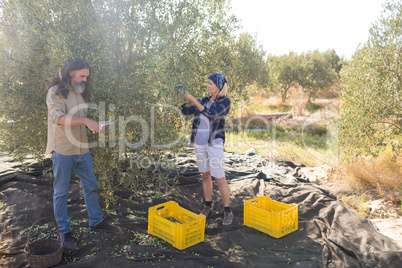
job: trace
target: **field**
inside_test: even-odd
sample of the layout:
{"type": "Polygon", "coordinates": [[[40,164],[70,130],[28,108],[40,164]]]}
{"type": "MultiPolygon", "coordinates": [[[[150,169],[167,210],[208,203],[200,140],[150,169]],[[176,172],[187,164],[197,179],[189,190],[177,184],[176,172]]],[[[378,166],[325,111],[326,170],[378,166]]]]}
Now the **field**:
{"type": "Polygon", "coordinates": [[[357,162],[350,164],[344,164],[338,156],[338,148],[336,140],[336,128],[333,120],[338,116],[338,99],[331,97],[316,99],[309,104],[300,92],[294,90],[286,102],[282,103],[280,96],[269,97],[260,92],[254,93],[250,101],[244,103],[234,111],[234,118],[248,118],[248,122],[236,126],[228,135],[226,146],[227,151],[243,152],[251,148],[256,149],[257,153],[269,161],[288,161],[314,168],[329,167],[330,172],[325,177],[325,181],[318,182],[336,194],[341,201],[353,209],[362,216],[370,218],[400,218],[402,214],[402,186],[401,182],[402,174],[402,157],[393,160],[390,152],[386,150],[378,157],[363,158],[357,162]],[[279,114],[289,113],[289,115],[272,121],[263,120],[260,115],[279,114]]]}

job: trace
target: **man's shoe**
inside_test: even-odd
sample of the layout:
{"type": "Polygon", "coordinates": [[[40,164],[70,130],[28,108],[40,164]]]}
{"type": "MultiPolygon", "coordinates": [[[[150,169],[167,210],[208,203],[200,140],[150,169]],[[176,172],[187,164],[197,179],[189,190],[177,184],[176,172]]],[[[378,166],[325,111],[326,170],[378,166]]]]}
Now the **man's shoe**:
{"type": "Polygon", "coordinates": [[[203,209],[200,213],[200,215],[204,215],[205,217],[209,217],[208,216],[211,212],[213,208],[212,206],[210,207],[206,206],[205,205],[203,209]]]}
{"type": "Polygon", "coordinates": [[[234,214],[232,212],[228,212],[224,211],[224,217],[222,223],[222,225],[230,225],[232,222],[234,218],[234,214]]]}
{"type": "Polygon", "coordinates": [[[72,236],[71,237],[71,232],[69,232],[65,234],[61,234],[61,239],[63,243],[64,247],[64,250],[71,252],[75,251],[77,248],[74,240],[72,236]]]}
{"type": "Polygon", "coordinates": [[[98,231],[111,232],[116,231],[116,227],[112,226],[108,224],[104,221],[102,221],[102,222],[94,226],[91,226],[89,227],[90,231],[98,231]]]}

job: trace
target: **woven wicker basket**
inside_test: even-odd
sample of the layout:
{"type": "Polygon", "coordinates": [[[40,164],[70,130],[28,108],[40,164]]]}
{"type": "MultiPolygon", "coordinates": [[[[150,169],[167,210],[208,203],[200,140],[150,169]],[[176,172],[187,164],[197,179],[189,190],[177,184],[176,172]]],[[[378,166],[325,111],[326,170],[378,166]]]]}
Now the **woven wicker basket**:
{"type": "Polygon", "coordinates": [[[57,264],[62,260],[63,250],[63,243],[61,240],[58,226],[56,222],[53,218],[47,217],[43,217],[34,222],[30,230],[28,235],[27,244],[23,252],[26,257],[28,265],[34,268],[45,267],[49,267],[53,266],[57,264]],[[41,220],[52,220],[55,224],[57,231],[57,238],[51,238],[41,239],[30,243],[31,232],[34,226],[41,220]]]}

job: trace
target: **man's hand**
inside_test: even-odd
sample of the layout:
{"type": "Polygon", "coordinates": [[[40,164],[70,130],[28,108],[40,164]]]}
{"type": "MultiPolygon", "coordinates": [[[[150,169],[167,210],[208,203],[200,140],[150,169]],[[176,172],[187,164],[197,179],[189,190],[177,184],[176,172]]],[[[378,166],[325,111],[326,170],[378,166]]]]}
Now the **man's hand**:
{"type": "Polygon", "coordinates": [[[91,130],[93,134],[97,133],[101,131],[101,129],[98,123],[95,121],[87,118],[85,125],[91,130]]]}
{"type": "Polygon", "coordinates": [[[70,115],[64,115],[60,117],[58,123],[61,125],[72,125],[70,126],[79,125],[84,125],[90,129],[90,132],[91,130],[93,134],[98,133],[106,128],[106,126],[99,127],[101,126],[95,121],[88,118],[75,117],[70,115]]]}

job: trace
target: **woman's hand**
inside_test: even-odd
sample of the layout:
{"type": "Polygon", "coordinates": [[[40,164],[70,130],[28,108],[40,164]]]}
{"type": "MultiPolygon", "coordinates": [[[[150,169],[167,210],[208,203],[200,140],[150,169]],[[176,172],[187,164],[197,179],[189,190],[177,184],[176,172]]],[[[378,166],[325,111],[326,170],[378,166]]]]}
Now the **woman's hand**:
{"type": "Polygon", "coordinates": [[[184,103],[183,93],[181,91],[180,93],[179,91],[178,96],[180,100],[180,105],[183,105],[184,103]]]}
{"type": "Polygon", "coordinates": [[[192,96],[189,92],[185,92],[185,96],[187,100],[193,104],[197,104],[198,102],[196,98],[192,96]]]}
{"type": "Polygon", "coordinates": [[[183,105],[184,104],[184,100],[182,90],[183,92],[183,87],[182,85],[178,85],[177,84],[176,89],[178,89],[178,92],[177,93],[180,100],[180,105],[183,105]]]}
{"type": "Polygon", "coordinates": [[[198,101],[198,100],[189,93],[187,92],[185,92],[185,96],[189,102],[190,102],[196,106],[199,111],[203,111],[204,110],[204,106],[199,102],[198,101]]]}

